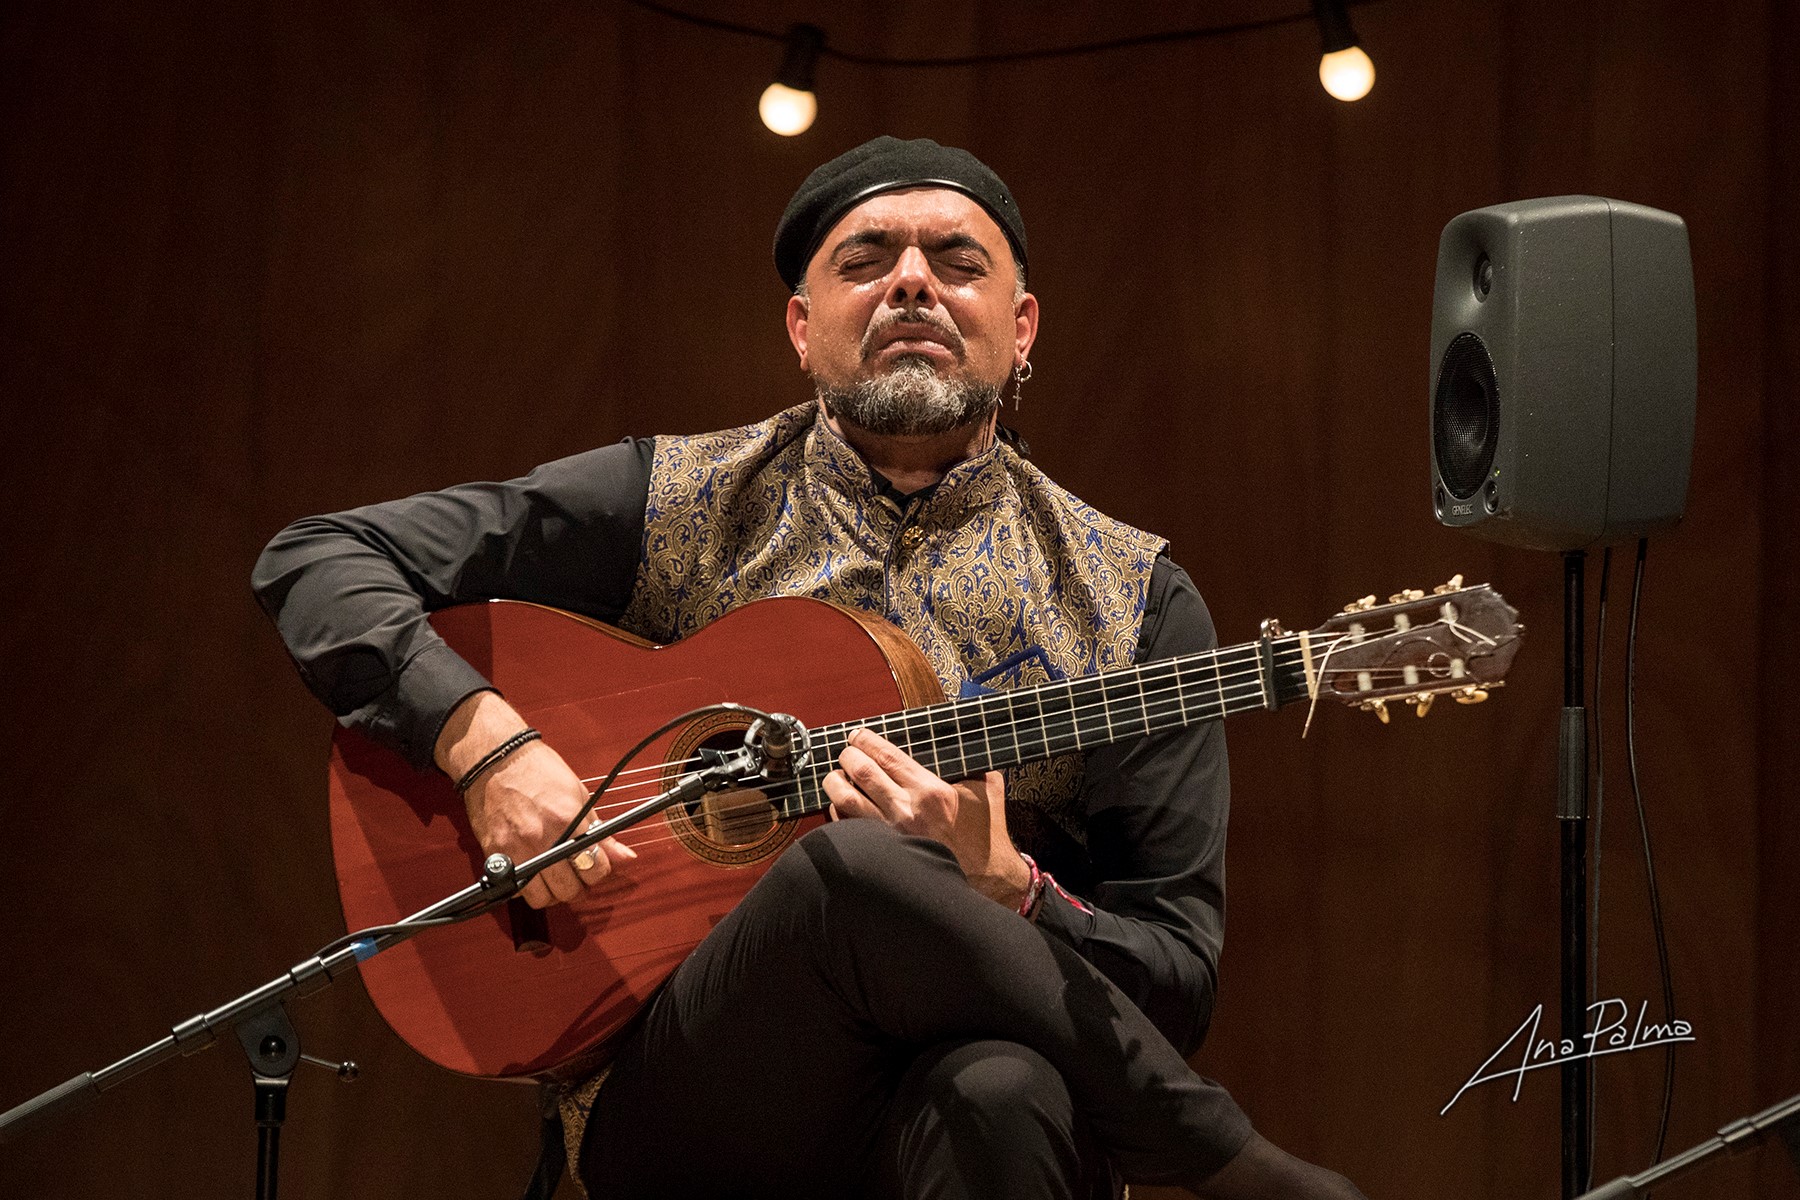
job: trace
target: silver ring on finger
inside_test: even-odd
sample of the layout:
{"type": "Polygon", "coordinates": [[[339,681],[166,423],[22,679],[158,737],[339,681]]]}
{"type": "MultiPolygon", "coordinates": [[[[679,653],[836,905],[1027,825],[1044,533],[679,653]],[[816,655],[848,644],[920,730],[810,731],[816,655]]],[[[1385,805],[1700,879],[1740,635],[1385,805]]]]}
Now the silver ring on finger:
{"type": "MultiPolygon", "coordinates": [[[[599,852],[597,847],[587,847],[574,856],[572,861],[578,871],[589,871],[599,864],[599,852]]],[[[597,816],[589,824],[587,832],[592,832],[601,824],[597,816]]]]}

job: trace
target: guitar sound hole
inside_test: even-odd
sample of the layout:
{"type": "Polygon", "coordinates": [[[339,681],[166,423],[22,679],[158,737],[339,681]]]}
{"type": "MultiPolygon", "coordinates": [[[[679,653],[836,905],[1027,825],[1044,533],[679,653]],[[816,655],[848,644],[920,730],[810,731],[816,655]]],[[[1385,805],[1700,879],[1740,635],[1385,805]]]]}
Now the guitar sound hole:
{"type": "MultiPolygon", "coordinates": [[[[677,839],[693,854],[720,866],[742,866],[761,860],[785,847],[795,834],[794,822],[778,820],[776,808],[761,790],[750,788],[713,793],[668,812],[667,820],[677,839]]],[[[731,717],[731,726],[721,729],[709,722],[678,740],[676,759],[686,759],[701,749],[733,750],[743,745],[743,721],[731,717]]]]}

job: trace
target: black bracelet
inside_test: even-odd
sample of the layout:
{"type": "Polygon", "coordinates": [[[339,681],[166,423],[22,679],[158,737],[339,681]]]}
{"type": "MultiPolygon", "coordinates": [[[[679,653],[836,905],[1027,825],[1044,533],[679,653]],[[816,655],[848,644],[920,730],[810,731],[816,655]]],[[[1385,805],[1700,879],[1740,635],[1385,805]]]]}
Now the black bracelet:
{"type": "Polygon", "coordinates": [[[530,742],[541,738],[540,732],[534,728],[527,727],[513,735],[490,751],[457,780],[454,786],[459,795],[465,794],[482,774],[498,764],[514,752],[530,742]]]}

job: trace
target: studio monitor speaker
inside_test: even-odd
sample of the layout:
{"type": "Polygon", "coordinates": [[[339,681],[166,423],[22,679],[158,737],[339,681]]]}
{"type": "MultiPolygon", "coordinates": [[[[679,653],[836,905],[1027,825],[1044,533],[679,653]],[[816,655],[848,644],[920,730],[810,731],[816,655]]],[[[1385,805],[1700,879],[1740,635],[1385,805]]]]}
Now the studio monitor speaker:
{"type": "Polygon", "coordinates": [[[1691,461],[1696,391],[1695,307],[1686,225],[1671,213],[1600,197],[1570,196],[1515,202],[1463,213],[1446,225],[1440,240],[1431,335],[1433,504],[1438,519],[1494,541],[1561,552],[1632,539],[1674,525],[1683,515],[1691,461]]]}

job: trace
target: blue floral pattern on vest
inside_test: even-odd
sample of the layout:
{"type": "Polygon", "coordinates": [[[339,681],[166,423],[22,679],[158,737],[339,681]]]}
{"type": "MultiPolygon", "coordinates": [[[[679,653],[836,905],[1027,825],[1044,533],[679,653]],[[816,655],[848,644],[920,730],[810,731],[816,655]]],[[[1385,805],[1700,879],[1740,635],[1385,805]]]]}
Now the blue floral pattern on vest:
{"type": "MultiPolygon", "coordinates": [[[[1167,542],[1105,516],[1061,488],[1004,442],[954,467],[928,496],[903,504],[890,497],[864,460],[806,403],[757,424],[712,434],[658,438],[650,478],[641,564],[621,627],[656,642],[679,640],[746,602],[777,595],[807,595],[883,616],[906,632],[929,659],[949,696],[1026,686],[1130,665],[1135,655],[1152,566],[1167,542]]],[[[1008,771],[1007,818],[1014,840],[1028,852],[1039,843],[1045,820],[1085,844],[1085,814],[1077,811],[1083,762],[1071,755],[1008,771]]]]}

